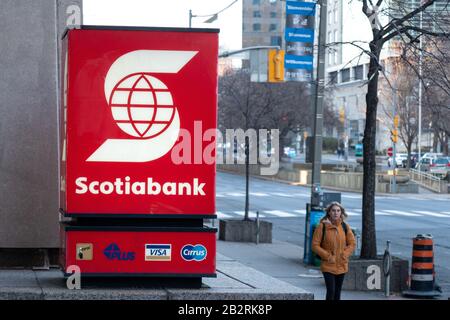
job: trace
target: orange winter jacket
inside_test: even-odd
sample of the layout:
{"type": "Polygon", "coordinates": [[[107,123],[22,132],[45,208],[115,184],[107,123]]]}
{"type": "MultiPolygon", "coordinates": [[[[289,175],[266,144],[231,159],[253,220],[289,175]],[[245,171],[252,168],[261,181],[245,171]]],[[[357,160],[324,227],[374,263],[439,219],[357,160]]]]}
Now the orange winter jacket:
{"type": "Polygon", "coordinates": [[[336,225],[331,223],[328,219],[322,219],[322,220],[315,230],[312,241],[312,251],[319,255],[322,260],[321,265],[321,272],[328,272],[336,275],[346,273],[348,272],[348,260],[355,248],[355,238],[348,223],[347,225],[347,235],[341,224],[342,220],[339,221],[336,225]],[[323,225],[325,225],[325,237],[322,243],[323,225]]]}

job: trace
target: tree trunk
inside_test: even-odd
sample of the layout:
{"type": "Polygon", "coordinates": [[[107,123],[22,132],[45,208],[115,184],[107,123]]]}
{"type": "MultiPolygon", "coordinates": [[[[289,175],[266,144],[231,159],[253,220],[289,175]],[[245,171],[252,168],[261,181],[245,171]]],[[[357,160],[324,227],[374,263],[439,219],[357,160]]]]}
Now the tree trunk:
{"type": "Polygon", "coordinates": [[[446,133],[444,137],[443,154],[448,156],[449,154],[449,135],[447,134],[446,133]]]}
{"type": "Polygon", "coordinates": [[[411,167],[411,153],[412,143],[411,139],[408,139],[406,146],[407,148],[407,163],[406,170],[407,168],[408,172],[411,167]]]}
{"type": "Polygon", "coordinates": [[[378,63],[381,49],[378,43],[371,42],[370,46],[373,56],[370,61],[368,77],[369,78],[368,89],[366,96],[366,119],[363,143],[363,167],[364,171],[363,176],[362,218],[362,236],[361,259],[375,259],[377,254],[376,240],[375,217],[375,203],[376,171],[376,120],[378,100],[378,63]]]}

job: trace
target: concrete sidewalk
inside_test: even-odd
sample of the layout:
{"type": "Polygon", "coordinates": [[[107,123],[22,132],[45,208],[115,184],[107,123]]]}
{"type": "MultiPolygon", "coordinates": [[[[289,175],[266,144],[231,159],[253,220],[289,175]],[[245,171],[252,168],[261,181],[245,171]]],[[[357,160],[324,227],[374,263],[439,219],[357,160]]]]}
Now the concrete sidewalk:
{"type": "Polygon", "coordinates": [[[0,300],[15,300],[19,299],[34,300],[162,300],[310,300],[314,299],[313,294],[297,286],[294,286],[279,279],[274,278],[218,253],[216,261],[217,267],[217,278],[203,278],[203,286],[199,289],[171,288],[152,284],[150,278],[142,279],[142,282],[133,281],[133,283],[121,281],[121,285],[109,282],[93,282],[83,285],[83,278],[81,282],[81,290],[68,290],[61,270],[54,268],[47,270],[0,270],[0,300]]]}
{"type": "MultiPolygon", "coordinates": [[[[217,240],[217,247],[219,252],[247,266],[258,270],[270,276],[288,283],[292,285],[303,289],[314,294],[314,300],[322,300],[325,298],[326,290],[323,278],[319,268],[306,266],[302,263],[303,252],[303,248],[299,246],[288,243],[275,240],[270,244],[262,244],[229,242],[217,240]]],[[[343,291],[341,296],[342,300],[410,300],[397,294],[386,297],[382,291],[343,291]]]]}
{"type": "MultiPolygon", "coordinates": [[[[125,286],[112,283],[81,283],[81,290],[68,290],[61,271],[55,267],[48,270],[10,270],[0,269],[0,299],[90,300],[106,299],[111,300],[258,300],[324,300],[326,291],[322,274],[318,268],[306,266],[302,263],[303,247],[275,240],[269,244],[263,244],[228,242],[217,240],[217,257],[216,262],[217,278],[203,278],[203,286],[199,289],[190,289],[163,287],[141,282],[125,283],[125,286]]],[[[342,291],[342,300],[407,300],[398,294],[385,297],[382,291],[342,291]]]]}

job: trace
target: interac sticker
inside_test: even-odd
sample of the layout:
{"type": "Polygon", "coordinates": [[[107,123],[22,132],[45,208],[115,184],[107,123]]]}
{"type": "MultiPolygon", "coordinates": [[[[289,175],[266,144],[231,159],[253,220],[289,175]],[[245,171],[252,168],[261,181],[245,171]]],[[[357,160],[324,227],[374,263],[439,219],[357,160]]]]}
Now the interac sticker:
{"type": "Polygon", "coordinates": [[[145,249],[145,261],[171,261],[171,245],[169,244],[146,244],[145,249]]]}
{"type": "Polygon", "coordinates": [[[93,260],[93,244],[91,243],[77,243],[76,246],[76,260],[93,260]]]}

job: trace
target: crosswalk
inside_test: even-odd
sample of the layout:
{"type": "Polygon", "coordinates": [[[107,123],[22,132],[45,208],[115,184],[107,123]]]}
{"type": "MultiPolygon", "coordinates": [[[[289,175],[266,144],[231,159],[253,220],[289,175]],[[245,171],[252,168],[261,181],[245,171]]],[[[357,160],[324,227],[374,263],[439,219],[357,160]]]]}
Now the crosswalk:
{"type": "MultiPolygon", "coordinates": [[[[310,192],[278,192],[250,192],[250,197],[264,197],[271,198],[269,197],[286,198],[310,198],[310,192]]],[[[429,200],[446,202],[450,201],[450,198],[434,198],[430,199],[429,195],[406,195],[401,197],[378,195],[376,195],[376,199],[381,200],[392,200],[396,201],[401,200],[408,200],[431,201],[429,200]]],[[[229,192],[217,192],[216,195],[217,198],[240,198],[245,197],[245,192],[231,191],[229,192]]],[[[358,194],[341,194],[342,199],[362,199],[362,195],[358,194]]]]}
{"type": "MultiPolygon", "coordinates": [[[[377,210],[375,212],[375,216],[403,217],[415,217],[428,218],[432,217],[437,218],[446,218],[450,219],[450,211],[445,211],[435,212],[418,210],[408,211],[395,210],[387,209],[377,210]]],[[[306,214],[306,210],[304,209],[302,210],[263,210],[259,211],[259,218],[287,218],[304,217],[306,214]]],[[[222,219],[242,217],[245,215],[245,211],[217,211],[216,214],[218,219],[222,219]]],[[[357,208],[345,210],[349,217],[358,217],[362,216],[362,210],[357,208]]],[[[249,218],[256,218],[258,212],[254,211],[249,211],[249,218]]]]}

